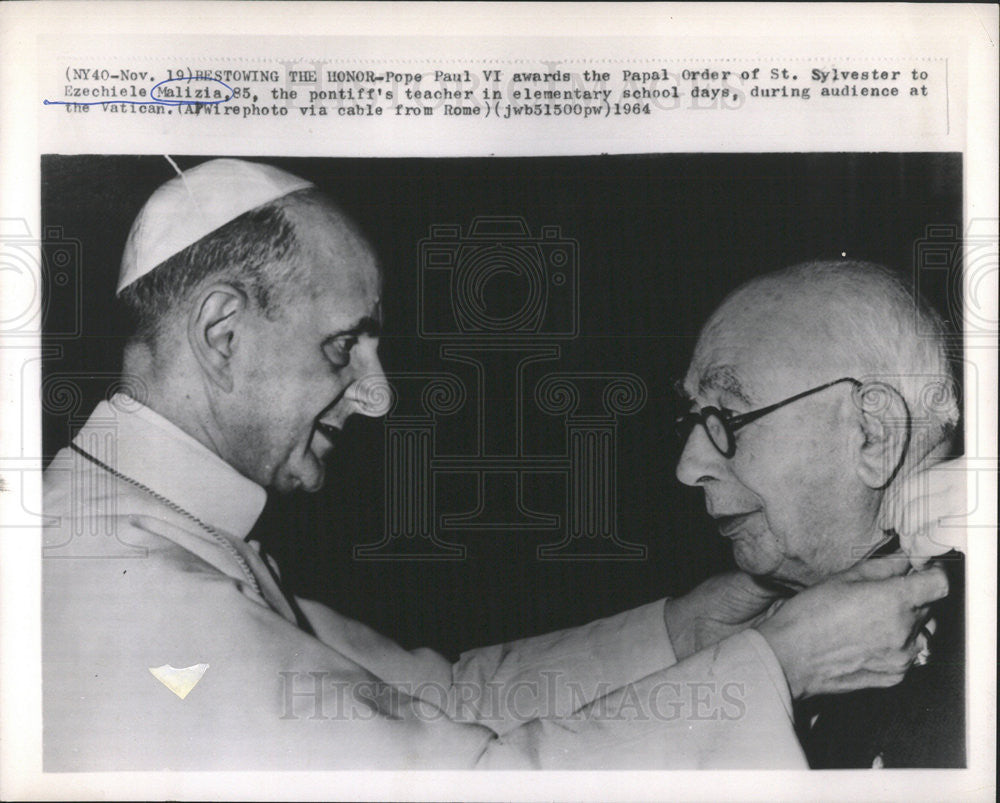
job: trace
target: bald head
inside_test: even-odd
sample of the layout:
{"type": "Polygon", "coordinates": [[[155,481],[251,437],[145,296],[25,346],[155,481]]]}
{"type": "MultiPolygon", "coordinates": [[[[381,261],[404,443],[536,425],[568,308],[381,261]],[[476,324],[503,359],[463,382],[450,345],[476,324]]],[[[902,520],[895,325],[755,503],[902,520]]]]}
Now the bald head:
{"type": "Polygon", "coordinates": [[[843,376],[888,384],[901,393],[914,419],[917,452],[926,452],[947,440],[960,417],[955,386],[944,343],[945,330],[941,318],[888,269],[872,263],[845,260],[805,262],[758,278],[737,289],[721,305],[703,329],[694,361],[700,367],[712,364],[712,351],[732,348],[747,356],[754,368],[741,370],[739,380],[745,395],[760,399],[779,374],[806,388],[843,376]]]}
{"type": "MultiPolygon", "coordinates": [[[[278,202],[286,219],[290,222],[294,238],[292,271],[274,289],[286,301],[297,294],[314,297],[319,293],[331,292],[343,295],[358,291],[378,293],[381,274],[377,268],[372,248],[355,222],[327,197],[314,190],[290,195],[278,202]]],[[[271,306],[276,306],[272,299],[271,306]]]]}

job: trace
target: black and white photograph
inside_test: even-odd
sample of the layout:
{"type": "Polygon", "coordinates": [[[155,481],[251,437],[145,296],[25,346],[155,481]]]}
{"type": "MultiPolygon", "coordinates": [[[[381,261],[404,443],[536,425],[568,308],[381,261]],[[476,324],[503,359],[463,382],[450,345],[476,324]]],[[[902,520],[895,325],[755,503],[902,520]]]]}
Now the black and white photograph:
{"type": "Polygon", "coordinates": [[[949,295],[960,264],[939,264],[963,229],[960,154],[693,154],[509,159],[266,159],[45,155],[41,169],[49,283],[42,391],[47,459],[43,577],[44,760],[52,770],[418,768],[779,768],[964,767],[964,557],[934,533],[913,528],[908,509],[938,497],[963,453],[960,408],[961,306],[949,295]]]}
{"type": "Polygon", "coordinates": [[[42,1],[0,7],[0,647],[0,798],[199,800],[989,800],[995,797],[998,178],[997,7],[977,4],[786,4],[74,3],[42,1]]]}

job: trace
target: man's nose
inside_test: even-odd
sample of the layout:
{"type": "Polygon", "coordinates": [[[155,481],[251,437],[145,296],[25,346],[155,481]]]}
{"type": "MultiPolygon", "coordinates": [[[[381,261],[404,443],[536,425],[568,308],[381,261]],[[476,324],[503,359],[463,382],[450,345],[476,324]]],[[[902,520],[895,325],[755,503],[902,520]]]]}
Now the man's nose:
{"type": "Polygon", "coordinates": [[[380,417],[387,414],[391,406],[392,392],[378,356],[376,347],[372,346],[364,356],[358,367],[355,380],[345,393],[352,406],[354,411],[370,417],[380,417]]]}
{"type": "Polygon", "coordinates": [[[713,479],[718,479],[725,468],[721,465],[725,459],[714,446],[711,442],[705,429],[701,424],[696,424],[692,429],[686,441],[676,469],[676,476],[683,483],[690,486],[702,485],[713,479]]]}

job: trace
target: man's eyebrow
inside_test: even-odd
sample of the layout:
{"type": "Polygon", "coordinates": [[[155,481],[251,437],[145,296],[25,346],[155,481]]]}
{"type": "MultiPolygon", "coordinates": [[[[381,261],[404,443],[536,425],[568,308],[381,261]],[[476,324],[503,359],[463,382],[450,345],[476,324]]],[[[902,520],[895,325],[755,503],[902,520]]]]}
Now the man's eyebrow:
{"type": "Polygon", "coordinates": [[[326,338],[327,341],[346,336],[354,336],[365,334],[373,337],[377,337],[381,334],[382,328],[381,322],[378,318],[371,316],[364,316],[351,326],[343,330],[333,333],[326,338]]]}
{"type": "Polygon", "coordinates": [[[744,388],[735,368],[731,366],[725,365],[711,368],[702,375],[699,382],[699,392],[703,394],[710,390],[725,393],[748,405],[753,404],[744,388]]]}

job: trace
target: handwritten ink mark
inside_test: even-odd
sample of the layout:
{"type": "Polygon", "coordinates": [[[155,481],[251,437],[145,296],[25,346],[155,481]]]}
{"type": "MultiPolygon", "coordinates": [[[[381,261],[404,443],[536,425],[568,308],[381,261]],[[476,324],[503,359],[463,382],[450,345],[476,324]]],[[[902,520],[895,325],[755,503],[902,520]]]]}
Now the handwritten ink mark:
{"type": "MultiPolygon", "coordinates": [[[[168,79],[159,82],[153,86],[149,93],[149,97],[141,100],[124,100],[117,97],[111,96],[95,101],[55,101],[43,99],[43,105],[63,105],[90,106],[107,104],[136,105],[154,104],[168,106],[203,105],[217,105],[227,102],[233,98],[235,94],[234,89],[224,82],[220,80],[206,76],[199,76],[195,75],[168,79]],[[169,97],[163,98],[156,97],[156,92],[160,86],[178,81],[203,81],[221,84],[229,92],[229,96],[221,99],[210,99],[198,98],[194,99],[169,97]]],[[[202,88],[193,91],[207,93],[212,90],[202,88]]],[[[189,87],[185,94],[189,95],[191,91],[189,87]]]]}

